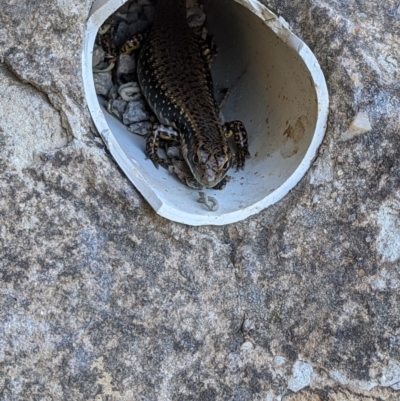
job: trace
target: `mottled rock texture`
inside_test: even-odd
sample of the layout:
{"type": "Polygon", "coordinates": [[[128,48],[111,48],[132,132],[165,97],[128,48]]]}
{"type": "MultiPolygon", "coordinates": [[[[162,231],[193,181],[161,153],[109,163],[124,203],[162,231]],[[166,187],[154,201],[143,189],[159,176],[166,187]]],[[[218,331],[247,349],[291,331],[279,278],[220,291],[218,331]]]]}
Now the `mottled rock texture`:
{"type": "Polygon", "coordinates": [[[266,0],[270,7],[289,22],[294,31],[312,48],[327,78],[331,100],[328,131],[313,169],[283,201],[246,221],[223,227],[190,227],[169,222],[157,216],[112,161],[93,126],[85,105],[80,69],[82,37],[92,0],[0,0],[0,279],[0,400],[22,400],[217,400],[364,401],[396,400],[400,398],[400,153],[399,142],[400,120],[400,45],[398,25],[400,10],[398,1],[266,0]],[[362,115],[362,133],[353,134],[360,121],[362,115]]]}

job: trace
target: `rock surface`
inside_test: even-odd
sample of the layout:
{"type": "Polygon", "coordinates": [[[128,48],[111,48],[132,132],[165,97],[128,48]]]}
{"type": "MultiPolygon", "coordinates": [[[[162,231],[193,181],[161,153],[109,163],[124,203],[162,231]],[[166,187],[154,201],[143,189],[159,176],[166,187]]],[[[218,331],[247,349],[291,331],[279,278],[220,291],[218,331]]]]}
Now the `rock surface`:
{"type": "Polygon", "coordinates": [[[30,1],[0,0],[0,309],[0,400],[316,400],[398,400],[400,392],[400,337],[399,317],[400,259],[400,151],[398,146],[400,125],[400,43],[398,35],[399,6],[396,0],[360,2],[266,0],[271,8],[285,19],[316,54],[327,79],[332,102],[328,131],[314,166],[296,189],[276,205],[243,222],[223,227],[187,227],[158,217],[112,161],[94,129],[86,108],[81,77],[81,43],[91,0],[77,2],[57,0],[30,1]],[[361,112],[371,130],[342,139],[361,112]]]}

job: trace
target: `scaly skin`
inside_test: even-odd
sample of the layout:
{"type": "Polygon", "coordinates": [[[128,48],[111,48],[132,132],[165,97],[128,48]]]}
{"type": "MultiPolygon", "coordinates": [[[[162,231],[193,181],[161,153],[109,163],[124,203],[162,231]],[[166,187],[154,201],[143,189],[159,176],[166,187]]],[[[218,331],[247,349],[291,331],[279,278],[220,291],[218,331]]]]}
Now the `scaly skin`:
{"type": "MultiPolygon", "coordinates": [[[[213,83],[207,60],[202,54],[200,43],[186,23],[186,0],[159,0],[153,25],[140,52],[138,63],[138,79],[143,93],[148,103],[161,123],[174,128],[178,132],[183,156],[197,182],[208,189],[219,185],[233,163],[233,156],[228,145],[227,136],[234,134],[238,147],[235,161],[237,168],[243,168],[245,159],[248,155],[247,136],[243,126],[240,122],[232,122],[228,127],[222,127],[219,122],[217,105],[213,92],[213,83]],[[237,127],[236,131],[231,127],[237,127]]],[[[157,142],[159,130],[163,139],[168,139],[164,129],[158,130],[157,126],[149,138],[146,149],[147,156],[156,164],[165,166],[154,147],[157,142]]],[[[176,134],[170,138],[177,139],[176,134]]]]}

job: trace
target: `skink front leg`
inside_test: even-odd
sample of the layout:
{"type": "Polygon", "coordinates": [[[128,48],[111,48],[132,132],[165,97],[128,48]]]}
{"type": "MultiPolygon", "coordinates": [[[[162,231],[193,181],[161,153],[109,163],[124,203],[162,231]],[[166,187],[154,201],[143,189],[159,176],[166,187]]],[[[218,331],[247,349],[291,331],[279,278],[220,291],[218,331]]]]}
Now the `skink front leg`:
{"type": "Polygon", "coordinates": [[[154,164],[157,169],[160,164],[164,168],[168,169],[170,165],[166,160],[158,156],[157,152],[159,147],[159,139],[179,141],[179,133],[172,128],[167,126],[155,123],[152,128],[152,132],[148,136],[146,143],[146,155],[154,164]]]}
{"type": "Polygon", "coordinates": [[[235,160],[237,170],[244,168],[245,164],[245,159],[251,156],[248,150],[248,138],[247,133],[243,124],[241,121],[231,121],[233,122],[228,122],[224,124],[223,128],[227,138],[231,137],[233,134],[237,149],[235,160]]]}
{"type": "Polygon", "coordinates": [[[113,32],[111,32],[114,28],[109,28],[100,36],[101,40],[102,46],[106,53],[106,58],[110,59],[109,64],[105,69],[99,69],[93,68],[93,72],[98,73],[102,73],[110,71],[115,67],[116,62],[118,58],[121,54],[128,55],[134,51],[140,48],[144,41],[145,37],[145,33],[138,33],[132,36],[123,44],[119,50],[117,49],[112,36],[114,36],[113,32]]]}

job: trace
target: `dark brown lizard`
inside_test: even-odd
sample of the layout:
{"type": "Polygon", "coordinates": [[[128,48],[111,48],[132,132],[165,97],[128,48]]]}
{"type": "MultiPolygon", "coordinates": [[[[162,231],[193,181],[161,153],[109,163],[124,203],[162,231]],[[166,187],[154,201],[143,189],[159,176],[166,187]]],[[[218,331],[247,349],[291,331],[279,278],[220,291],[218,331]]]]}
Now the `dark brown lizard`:
{"type": "MultiPolygon", "coordinates": [[[[186,0],[158,0],[154,22],[141,48],[138,63],[138,80],[144,96],[161,124],[155,124],[146,144],[146,154],[155,164],[168,168],[168,162],[157,154],[160,138],[180,141],[182,154],[192,173],[195,180],[185,179],[186,184],[195,188],[208,187],[206,188],[221,187],[225,185],[224,179],[230,167],[235,164],[237,169],[244,169],[245,159],[249,156],[246,130],[239,120],[220,125],[219,120],[219,109],[214,96],[213,83],[207,56],[203,50],[198,38],[187,25],[186,0]],[[234,134],[237,150],[235,156],[231,153],[227,138],[234,134]]],[[[125,43],[120,52],[128,52],[138,47],[138,37],[136,36],[125,43]]]]}

